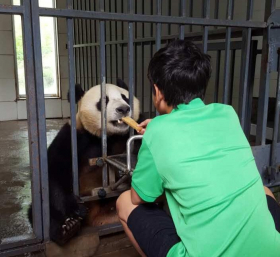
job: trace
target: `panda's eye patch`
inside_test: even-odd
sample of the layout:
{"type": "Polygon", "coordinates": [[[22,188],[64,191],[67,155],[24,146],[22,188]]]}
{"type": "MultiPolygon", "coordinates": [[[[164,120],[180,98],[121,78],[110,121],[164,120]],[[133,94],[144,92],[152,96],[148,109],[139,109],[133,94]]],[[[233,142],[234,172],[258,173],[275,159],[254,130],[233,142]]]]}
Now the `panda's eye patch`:
{"type": "MultiPolygon", "coordinates": [[[[101,111],[101,97],[100,99],[97,103],[96,106],[99,111],[101,111]]],[[[109,97],[107,95],[106,98],[106,107],[109,101],[109,97]]]]}
{"type": "Polygon", "coordinates": [[[123,94],[121,94],[121,96],[123,99],[123,100],[127,102],[128,105],[129,103],[129,99],[123,94]]]}

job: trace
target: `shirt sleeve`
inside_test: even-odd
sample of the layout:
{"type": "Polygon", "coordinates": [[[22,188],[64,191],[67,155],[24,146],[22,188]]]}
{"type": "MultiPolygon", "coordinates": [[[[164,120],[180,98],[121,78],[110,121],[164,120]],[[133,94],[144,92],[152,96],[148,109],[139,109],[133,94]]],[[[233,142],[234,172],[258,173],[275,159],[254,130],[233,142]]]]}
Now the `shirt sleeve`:
{"type": "Polygon", "coordinates": [[[147,144],[144,138],[143,138],[141,147],[138,156],[138,161],[132,177],[132,185],[133,189],[137,192],[141,199],[147,202],[154,202],[158,197],[162,195],[164,190],[163,186],[163,182],[157,170],[153,157],[147,144]]]}

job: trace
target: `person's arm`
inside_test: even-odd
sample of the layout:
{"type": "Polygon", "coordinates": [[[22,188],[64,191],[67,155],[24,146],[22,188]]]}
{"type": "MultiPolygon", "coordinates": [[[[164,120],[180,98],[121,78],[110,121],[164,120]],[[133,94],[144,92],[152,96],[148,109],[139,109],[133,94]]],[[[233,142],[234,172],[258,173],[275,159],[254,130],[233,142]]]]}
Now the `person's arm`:
{"type": "Polygon", "coordinates": [[[147,126],[152,119],[146,119],[146,120],[140,123],[139,126],[142,127],[142,131],[141,129],[138,133],[142,135],[145,133],[146,129],[147,126]]]}
{"type": "Polygon", "coordinates": [[[147,203],[145,201],[141,199],[141,198],[133,188],[132,186],[131,191],[131,196],[132,204],[137,205],[141,205],[139,204],[147,203]]]}
{"type": "Polygon", "coordinates": [[[133,171],[131,192],[132,204],[138,205],[147,202],[155,202],[164,192],[163,182],[157,170],[155,162],[152,154],[144,138],[143,138],[141,147],[138,155],[138,159],[136,167],[134,171],[133,171]]]}

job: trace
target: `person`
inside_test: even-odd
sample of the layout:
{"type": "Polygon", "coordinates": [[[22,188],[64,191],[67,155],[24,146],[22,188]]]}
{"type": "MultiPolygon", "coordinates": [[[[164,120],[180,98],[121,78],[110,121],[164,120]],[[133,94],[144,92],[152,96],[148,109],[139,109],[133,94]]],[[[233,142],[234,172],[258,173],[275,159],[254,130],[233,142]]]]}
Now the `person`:
{"type": "Polygon", "coordinates": [[[119,196],[116,205],[119,218],[130,240],[141,255],[150,257],[167,256],[192,256],[196,257],[229,256],[280,257],[280,208],[269,189],[264,188],[249,144],[241,128],[238,117],[231,106],[217,103],[205,105],[203,101],[206,89],[211,73],[210,56],[204,53],[192,42],[176,40],[155,53],[149,64],[148,75],[152,88],[154,106],[160,115],[141,124],[144,128],[141,132],[143,137],[136,167],[133,173],[131,190],[124,192],[119,196]],[[156,202],[162,195],[166,197],[171,216],[156,202]]]}

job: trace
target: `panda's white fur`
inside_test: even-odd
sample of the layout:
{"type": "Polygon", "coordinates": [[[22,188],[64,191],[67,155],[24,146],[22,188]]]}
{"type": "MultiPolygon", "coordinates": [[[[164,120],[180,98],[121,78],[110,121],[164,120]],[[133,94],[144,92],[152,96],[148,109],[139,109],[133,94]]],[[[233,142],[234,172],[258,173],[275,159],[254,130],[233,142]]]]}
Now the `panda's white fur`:
{"type": "MultiPolygon", "coordinates": [[[[78,130],[83,128],[92,134],[99,137],[101,136],[101,112],[97,109],[97,104],[100,100],[101,96],[100,85],[96,85],[87,91],[81,99],[78,104],[78,111],[76,116],[77,128],[78,130]]],[[[122,88],[112,84],[106,84],[106,95],[109,99],[107,106],[107,135],[118,134],[125,134],[129,131],[129,127],[124,123],[116,122],[124,116],[116,111],[116,107],[117,108],[124,105],[129,106],[126,101],[122,98],[121,94],[125,95],[128,99],[129,95],[129,92],[122,88]]],[[[134,112],[133,119],[137,121],[139,119],[140,111],[139,100],[134,96],[134,112]]],[[[131,116],[131,111],[125,115],[126,116],[131,116]]]]}

